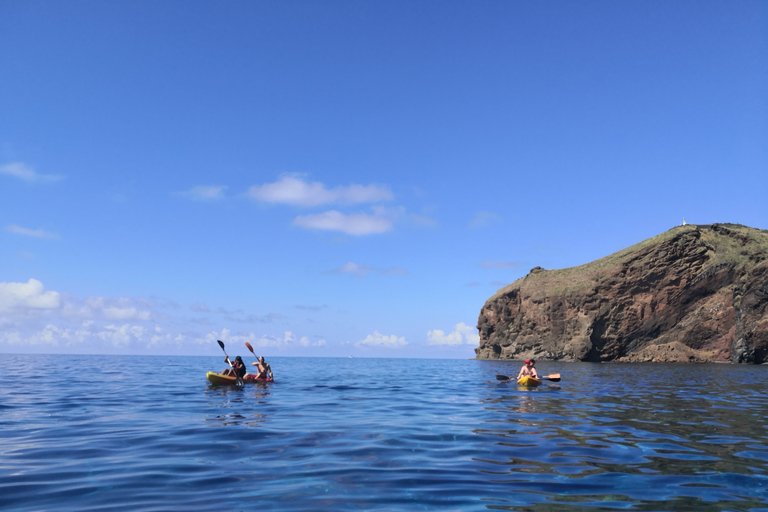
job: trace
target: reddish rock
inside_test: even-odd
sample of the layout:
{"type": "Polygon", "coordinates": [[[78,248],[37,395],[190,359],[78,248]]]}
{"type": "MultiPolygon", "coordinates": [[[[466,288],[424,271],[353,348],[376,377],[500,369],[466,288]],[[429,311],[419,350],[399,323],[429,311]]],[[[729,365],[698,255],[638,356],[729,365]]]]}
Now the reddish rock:
{"type": "Polygon", "coordinates": [[[556,270],[533,269],[528,275],[501,289],[484,304],[478,320],[480,343],[475,352],[479,359],[523,359],[532,357],[540,359],[578,361],[735,362],[768,363],[768,231],[730,224],[681,226],[612,255],[578,267],[556,270]]]}

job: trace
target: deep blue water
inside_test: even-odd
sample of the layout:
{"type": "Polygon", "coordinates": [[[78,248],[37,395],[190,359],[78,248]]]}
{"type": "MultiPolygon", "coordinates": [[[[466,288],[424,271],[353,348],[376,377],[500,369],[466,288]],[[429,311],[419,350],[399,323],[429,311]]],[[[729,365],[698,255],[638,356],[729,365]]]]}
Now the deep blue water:
{"type": "Polygon", "coordinates": [[[223,357],[135,357],[2,355],[0,363],[0,509],[5,511],[174,510],[192,511],[483,510],[550,511],[583,510],[698,511],[768,511],[768,366],[698,365],[636,365],[539,362],[540,373],[562,373],[562,382],[530,390],[495,381],[495,373],[516,375],[518,364],[464,360],[271,358],[276,383],[249,385],[241,389],[208,386],[204,372],[224,368],[223,357]]]}

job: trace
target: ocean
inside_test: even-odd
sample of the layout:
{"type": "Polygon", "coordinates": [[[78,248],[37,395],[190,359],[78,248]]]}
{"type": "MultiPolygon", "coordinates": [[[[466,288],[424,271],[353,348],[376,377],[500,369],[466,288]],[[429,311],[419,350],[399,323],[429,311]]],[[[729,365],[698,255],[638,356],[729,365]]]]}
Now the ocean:
{"type": "Polygon", "coordinates": [[[210,387],[204,373],[224,369],[223,354],[207,357],[4,355],[0,358],[0,511],[357,511],[464,511],[497,510],[548,512],[583,510],[690,511],[768,511],[768,366],[566,363],[541,361],[536,365],[541,374],[560,373],[563,380],[530,390],[496,380],[495,374],[516,375],[520,363],[436,359],[268,358],[277,382],[236,387],[210,387]]]}

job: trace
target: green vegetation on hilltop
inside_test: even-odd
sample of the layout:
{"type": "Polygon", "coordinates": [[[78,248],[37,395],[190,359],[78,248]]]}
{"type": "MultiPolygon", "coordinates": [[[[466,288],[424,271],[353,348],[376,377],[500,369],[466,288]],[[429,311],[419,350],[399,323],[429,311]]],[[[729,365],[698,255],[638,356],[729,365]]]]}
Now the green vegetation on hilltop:
{"type": "Polygon", "coordinates": [[[730,262],[736,269],[748,271],[758,263],[768,257],[768,231],[735,224],[725,223],[720,224],[697,225],[691,224],[677,226],[667,231],[600,259],[579,266],[552,270],[536,269],[524,277],[497,291],[495,297],[516,288],[529,290],[531,297],[562,295],[580,291],[599,282],[606,275],[632,260],[640,252],[647,248],[696,232],[708,249],[709,260],[706,267],[730,262]]]}

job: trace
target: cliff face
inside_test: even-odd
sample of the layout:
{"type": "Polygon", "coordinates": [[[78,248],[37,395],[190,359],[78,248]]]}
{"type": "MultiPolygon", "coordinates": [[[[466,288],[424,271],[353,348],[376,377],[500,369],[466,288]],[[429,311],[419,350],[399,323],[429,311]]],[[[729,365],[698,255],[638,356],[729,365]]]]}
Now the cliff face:
{"type": "Polygon", "coordinates": [[[535,268],[526,276],[501,289],[484,304],[479,316],[480,345],[474,350],[479,359],[522,359],[529,358],[576,361],[732,362],[768,363],[768,231],[729,224],[681,226],[612,255],[582,266],[558,270],[535,268]]]}

